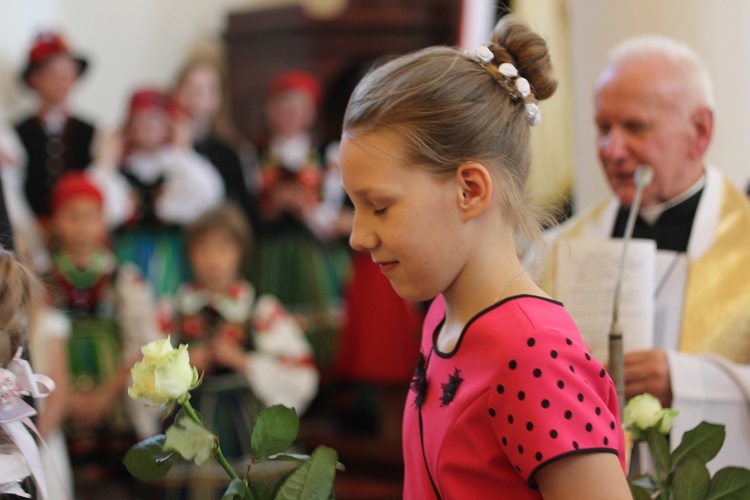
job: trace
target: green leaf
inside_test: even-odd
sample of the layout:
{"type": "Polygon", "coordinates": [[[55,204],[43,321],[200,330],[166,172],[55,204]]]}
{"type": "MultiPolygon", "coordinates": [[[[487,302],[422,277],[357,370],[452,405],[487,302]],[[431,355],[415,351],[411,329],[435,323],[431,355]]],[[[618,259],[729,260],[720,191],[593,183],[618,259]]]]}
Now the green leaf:
{"type": "Polygon", "coordinates": [[[692,456],[683,461],[674,474],[673,485],[674,496],[675,500],[703,500],[709,490],[710,478],[709,472],[704,463],[698,457],[692,456]]]}
{"type": "Polygon", "coordinates": [[[230,483],[227,489],[221,498],[221,500],[251,500],[251,498],[246,495],[247,491],[245,482],[241,479],[235,477],[230,483]]]}
{"type": "Polygon", "coordinates": [[[279,500],[328,500],[332,493],[337,461],[337,454],[335,450],[320,445],[313,453],[310,460],[302,465],[284,480],[277,490],[275,498],[279,500]]]}
{"type": "Polygon", "coordinates": [[[269,461],[254,462],[249,468],[247,477],[250,482],[254,484],[259,484],[274,485],[286,475],[300,467],[305,462],[296,460],[267,460],[269,461]]]}
{"type": "Polygon", "coordinates": [[[276,405],[268,408],[259,415],[253,428],[251,439],[251,451],[256,460],[261,459],[288,449],[293,443],[297,436],[299,429],[299,420],[295,410],[281,405],[276,405]]]}
{"type": "Polygon", "coordinates": [[[147,439],[132,446],[127,452],[123,460],[123,462],[130,474],[139,479],[146,481],[154,480],[163,477],[168,471],[173,463],[179,456],[171,451],[164,451],[163,447],[166,437],[164,433],[147,439]]]}
{"type": "Polygon", "coordinates": [[[738,467],[726,467],[716,472],[710,484],[707,500],[740,500],[750,498],[750,470],[738,467]]]}
{"type": "Polygon", "coordinates": [[[651,427],[646,432],[646,436],[649,448],[653,458],[659,470],[663,471],[667,475],[671,468],[671,460],[668,441],[666,436],[660,433],[657,428],[651,427]]]}
{"type": "Polygon", "coordinates": [[[194,460],[197,465],[201,466],[212,457],[213,452],[218,442],[218,438],[207,430],[201,425],[196,423],[188,415],[184,415],[179,419],[166,431],[166,439],[164,443],[164,449],[177,451],[183,458],[189,461],[194,460]]]}
{"type": "Polygon", "coordinates": [[[634,500],[651,500],[651,497],[649,493],[646,489],[631,483],[629,486],[634,500]]]}
{"type": "Polygon", "coordinates": [[[690,431],[685,432],[681,442],[672,454],[672,462],[675,467],[679,466],[681,462],[690,456],[695,456],[701,460],[704,464],[714,458],[721,448],[724,442],[726,436],[724,425],[716,424],[712,424],[704,421],[690,431]]]}
{"type": "MultiPolygon", "coordinates": [[[[272,455],[268,456],[268,460],[288,460],[302,462],[306,461],[310,459],[310,455],[304,454],[282,453],[272,455]]],[[[338,461],[336,465],[336,470],[341,471],[346,471],[346,468],[344,464],[338,461]]]]}

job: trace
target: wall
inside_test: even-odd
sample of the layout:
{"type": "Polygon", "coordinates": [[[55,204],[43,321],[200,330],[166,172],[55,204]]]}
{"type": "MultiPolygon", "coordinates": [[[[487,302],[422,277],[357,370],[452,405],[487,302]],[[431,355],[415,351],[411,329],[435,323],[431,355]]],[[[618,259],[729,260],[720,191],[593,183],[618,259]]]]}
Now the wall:
{"type": "Polygon", "coordinates": [[[750,79],[750,33],[747,29],[750,18],[750,1],[742,0],[592,0],[568,0],[570,25],[574,120],[572,125],[575,131],[575,194],[578,207],[586,207],[608,192],[595,152],[595,130],[593,124],[593,86],[609,51],[618,41],[633,35],[659,33],[679,39],[694,48],[704,59],[713,77],[716,100],[714,137],[707,158],[740,187],[744,187],[750,177],[750,94],[747,90],[747,84],[750,79]]]}
{"type": "Polygon", "coordinates": [[[1,0],[0,5],[0,118],[11,121],[32,107],[33,100],[18,78],[18,74],[25,61],[32,40],[38,31],[52,29],[64,31],[73,50],[90,59],[90,70],[77,88],[73,100],[74,109],[108,128],[119,125],[129,95],[136,86],[144,84],[168,85],[187,56],[195,50],[214,50],[221,40],[227,13],[236,9],[255,8],[291,2],[279,0],[1,0]]]}

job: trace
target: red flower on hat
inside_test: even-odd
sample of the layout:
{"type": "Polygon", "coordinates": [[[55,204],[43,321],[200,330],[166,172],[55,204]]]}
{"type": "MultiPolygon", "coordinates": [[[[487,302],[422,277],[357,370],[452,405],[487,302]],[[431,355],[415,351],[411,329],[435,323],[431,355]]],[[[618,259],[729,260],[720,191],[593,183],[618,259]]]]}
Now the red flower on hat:
{"type": "Polygon", "coordinates": [[[28,82],[28,79],[33,72],[53,57],[62,55],[67,56],[74,60],[78,64],[79,76],[85,71],[88,65],[87,61],[83,58],[72,54],[67,44],[60,34],[51,32],[44,32],[37,35],[30,49],[27,62],[25,67],[21,74],[24,81],[28,82]]]}

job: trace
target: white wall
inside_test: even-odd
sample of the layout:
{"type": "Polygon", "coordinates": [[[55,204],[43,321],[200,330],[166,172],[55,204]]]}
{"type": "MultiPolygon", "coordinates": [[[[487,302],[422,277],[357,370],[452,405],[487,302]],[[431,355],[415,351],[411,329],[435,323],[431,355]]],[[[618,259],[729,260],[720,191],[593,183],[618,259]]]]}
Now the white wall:
{"type": "Polygon", "coordinates": [[[90,63],[89,71],[81,81],[73,98],[73,107],[83,115],[106,127],[115,127],[120,124],[130,93],[141,84],[168,85],[181,65],[197,45],[213,46],[221,41],[229,11],[291,2],[282,0],[0,0],[0,120],[12,121],[31,108],[33,100],[17,76],[26,59],[31,42],[38,31],[52,29],[62,31],[74,51],[88,58],[90,63]]]}
{"type": "Polygon", "coordinates": [[[607,190],[595,153],[595,132],[593,124],[593,86],[609,50],[619,41],[630,36],[657,33],[673,37],[690,45],[703,57],[713,77],[716,97],[715,125],[714,136],[708,155],[709,161],[719,168],[737,185],[744,188],[750,177],[750,93],[747,89],[750,74],[750,0],[568,0],[570,25],[573,78],[573,98],[575,141],[575,193],[578,209],[584,208],[600,198],[607,190]]]}

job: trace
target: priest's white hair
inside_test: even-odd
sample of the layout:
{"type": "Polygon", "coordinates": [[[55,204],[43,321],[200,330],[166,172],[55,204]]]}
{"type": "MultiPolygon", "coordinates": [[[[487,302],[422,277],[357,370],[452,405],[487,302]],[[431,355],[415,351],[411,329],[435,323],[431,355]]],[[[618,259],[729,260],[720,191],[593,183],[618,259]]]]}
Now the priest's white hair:
{"type": "Polygon", "coordinates": [[[698,104],[714,108],[714,99],[712,79],[704,62],[697,52],[684,43],[663,35],[645,35],[627,39],[621,42],[612,49],[608,57],[606,67],[614,67],[626,62],[631,62],[646,56],[659,56],[671,63],[680,71],[684,73],[687,81],[692,87],[699,102],[698,104]]]}

